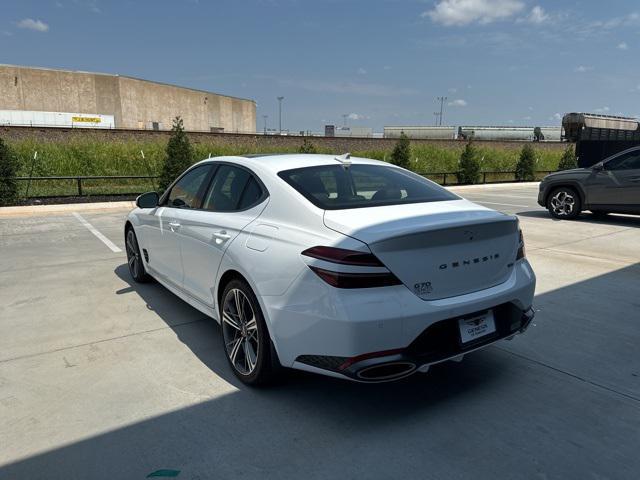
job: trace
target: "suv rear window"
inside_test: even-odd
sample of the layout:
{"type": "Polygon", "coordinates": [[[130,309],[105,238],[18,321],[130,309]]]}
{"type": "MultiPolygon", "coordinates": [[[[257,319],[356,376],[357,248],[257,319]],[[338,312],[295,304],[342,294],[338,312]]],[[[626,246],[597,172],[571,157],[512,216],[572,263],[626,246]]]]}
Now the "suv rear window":
{"type": "Polygon", "coordinates": [[[460,199],[456,195],[416,174],[390,166],[358,164],[328,165],[301,168],[279,172],[279,176],[316,206],[325,210],[344,209],[453,200],[460,199]]]}

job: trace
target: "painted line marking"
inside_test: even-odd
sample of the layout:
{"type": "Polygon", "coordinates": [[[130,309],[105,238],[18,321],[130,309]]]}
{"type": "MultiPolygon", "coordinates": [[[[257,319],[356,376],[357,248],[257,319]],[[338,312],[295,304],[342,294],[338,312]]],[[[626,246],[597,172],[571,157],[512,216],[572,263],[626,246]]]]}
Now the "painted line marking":
{"type": "Polygon", "coordinates": [[[118,247],[110,240],[106,237],[85,219],[77,212],[72,212],[73,216],[95,236],[105,244],[112,252],[117,253],[123,251],[118,247]]]}
{"type": "Polygon", "coordinates": [[[481,204],[498,205],[504,206],[508,206],[522,208],[534,208],[533,206],[529,205],[524,205],[508,204],[502,203],[490,202],[475,200],[477,201],[471,200],[473,202],[481,204]]]}

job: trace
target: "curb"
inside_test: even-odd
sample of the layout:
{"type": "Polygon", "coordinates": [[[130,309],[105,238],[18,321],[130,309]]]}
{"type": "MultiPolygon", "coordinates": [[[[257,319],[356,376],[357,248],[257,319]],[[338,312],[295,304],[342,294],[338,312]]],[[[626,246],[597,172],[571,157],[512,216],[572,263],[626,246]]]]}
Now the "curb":
{"type": "Polygon", "coordinates": [[[511,183],[482,184],[468,185],[458,185],[448,186],[445,188],[452,190],[468,190],[491,189],[499,189],[519,187],[537,187],[541,182],[513,182],[511,183]]]}
{"type": "Polygon", "coordinates": [[[0,207],[0,217],[29,216],[47,215],[57,213],[68,213],[82,211],[101,211],[124,210],[130,210],[135,208],[135,201],[121,201],[119,202],[74,203],[70,204],[40,205],[26,206],[0,207]]]}

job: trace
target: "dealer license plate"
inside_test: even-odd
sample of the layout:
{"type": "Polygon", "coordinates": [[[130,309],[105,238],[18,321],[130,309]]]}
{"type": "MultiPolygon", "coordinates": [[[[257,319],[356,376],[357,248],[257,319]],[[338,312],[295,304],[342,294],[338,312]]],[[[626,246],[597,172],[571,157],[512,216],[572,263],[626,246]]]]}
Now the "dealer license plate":
{"type": "Polygon", "coordinates": [[[496,330],[493,312],[490,310],[482,314],[474,317],[461,319],[458,321],[459,325],[461,341],[463,344],[468,343],[477,339],[494,333],[496,330]]]}

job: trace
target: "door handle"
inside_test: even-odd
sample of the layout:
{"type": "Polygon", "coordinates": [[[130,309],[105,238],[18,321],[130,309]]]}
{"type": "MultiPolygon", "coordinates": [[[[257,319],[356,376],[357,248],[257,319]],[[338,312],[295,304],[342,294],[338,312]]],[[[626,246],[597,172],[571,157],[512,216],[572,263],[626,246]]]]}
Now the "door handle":
{"type": "Polygon", "coordinates": [[[168,222],[169,226],[173,229],[177,229],[181,227],[181,224],[177,222],[168,222]]]}
{"type": "Polygon", "coordinates": [[[232,237],[224,230],[220,230],[222,231],[215,232],[214,231],[213,236],[215,239],[216,243],[220,244],[230,239],[232,237]]]}

